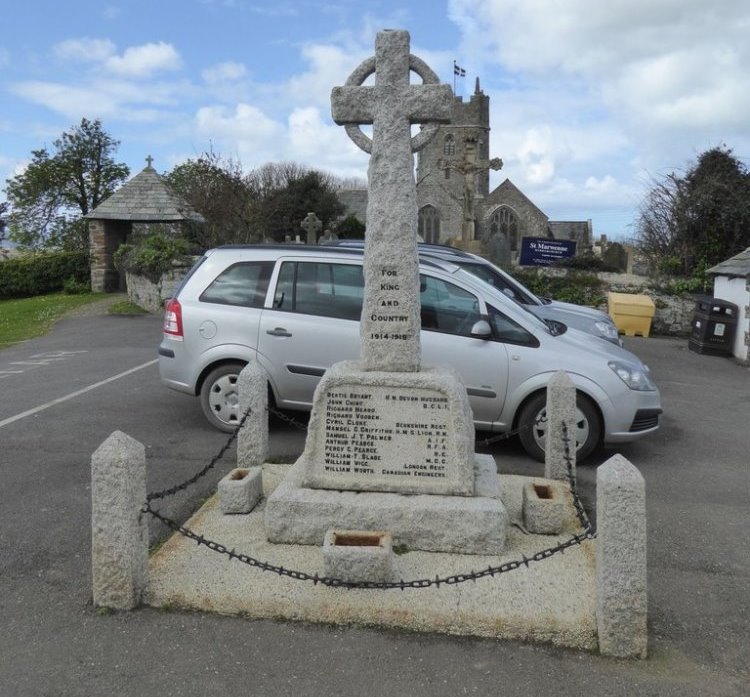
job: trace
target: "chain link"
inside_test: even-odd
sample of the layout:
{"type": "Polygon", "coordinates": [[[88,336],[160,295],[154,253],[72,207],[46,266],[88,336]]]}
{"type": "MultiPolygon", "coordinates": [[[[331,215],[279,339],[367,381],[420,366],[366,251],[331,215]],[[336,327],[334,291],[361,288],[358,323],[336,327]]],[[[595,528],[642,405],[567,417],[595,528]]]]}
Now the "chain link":
{"type": "MultiPolygon", "coordinates": [[[[492,577],[543,561],[570,548],[597,537],[578,495],[570,452],[570,440],[566,425],[562,425],[568,480],[577,516],[583,531],[551,547],[542,550],[529,557],[524,556],[519,560],[514,560],[476,572],[463,573],[445,577],[392,582],[356,582],[284,568],[229,549],[223,544],[206,538],[153,509],[150,501],[165,498],[185,489],[206,475],[223,457],[236,438],[239,431],[252,412],[249,408],[241,419],[238,429],[234,431],[210,463],[195,475],[182,483],[168,489],[148,494],[141,511],[150,515],[175,532],[213,551],[252,567],[297,580],[333,587],[352,589],[375,589],[382,590],[437,587],[441,585],[454,585],[487,577],[492,577]]],[[[306,428],[307,426],[269,407],[269,412],[294,426],[306,428]]],[[[502,436],[509,437],[509,433],[502,436]]]]}

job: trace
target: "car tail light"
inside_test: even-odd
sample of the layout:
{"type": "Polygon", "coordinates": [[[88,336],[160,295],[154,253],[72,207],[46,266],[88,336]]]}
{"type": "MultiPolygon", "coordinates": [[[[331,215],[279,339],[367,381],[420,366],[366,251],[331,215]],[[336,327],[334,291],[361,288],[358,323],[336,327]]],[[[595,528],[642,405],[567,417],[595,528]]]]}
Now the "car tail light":
{"type": "Polygon", "coordinates": [[[176,298],[169,299],[165,306],[165,311],[163,327],[163,332],[174,338],[183,339],[183,333],[182,311],[180,303],[176,298]]]}

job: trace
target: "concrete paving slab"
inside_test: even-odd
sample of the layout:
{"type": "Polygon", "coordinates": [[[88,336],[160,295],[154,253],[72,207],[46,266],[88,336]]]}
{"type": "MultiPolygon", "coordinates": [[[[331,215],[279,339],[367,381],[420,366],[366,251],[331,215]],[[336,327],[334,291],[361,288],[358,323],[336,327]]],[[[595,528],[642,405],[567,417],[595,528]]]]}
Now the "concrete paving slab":
{"type": "MultiPolygon", "coordinates": [[[[334,588],[281,576],[242,564],[176,533],[151,557],[146,605],[189,609],[255,618],[271,618],[330,624],[350,624],[548,643],[591,650],[597,647],[595,608],[595,541],[587,541],[549,558],[493,577],[430,588],[374,590],[334,588]]],[[[215,495],[184,526],[230,549],[284,568],[324,575],[322,540],[320,547],[268,543],[263,524],[265,500],[249,515],[223,515],[215,495]]],[[[431,579],[472,572],[529,557],[580,532],[570,496],[569,513],[560,536],[525,534],[518,526],[512,526],[505,551],[498,557],[411,551],[394,557],[393,580],[431,579]]],[[[504,502],[512,520],[520,522],[523,483],[530,478],[511,475],[499,475],[504,502]]],[[[286,465],[264,465],[264,484],[266,496],[283,476],[286,465]]]]}

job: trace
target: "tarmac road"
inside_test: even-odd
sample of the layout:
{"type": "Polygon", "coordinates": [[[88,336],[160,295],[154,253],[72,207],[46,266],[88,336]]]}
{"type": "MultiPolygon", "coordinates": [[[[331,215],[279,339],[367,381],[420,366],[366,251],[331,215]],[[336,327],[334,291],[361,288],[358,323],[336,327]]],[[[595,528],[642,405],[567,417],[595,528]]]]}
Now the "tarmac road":
{"type": "MultiPolygon", "coordinates": [[[[747,540],[750,474],[750,370],[727,359],[689,353],[686,339],[626,339],[626,345],[648,362],[662,391],[665,414],[661,430],[655,436],[619,449],[643,472],[647,484],[651,658],[645,661],[619,661],[581,652],[487,640],[272,622],[143,608],[129,613],[96,613],[91,603],[89,456],[113,430],[122,430],[147,445],[149,489],[170,485],[200,470],[220,448],[226,437],[207,426],[196,400],[161,387],[154,361],[160,334],[160,317],[116,317],[93,313],[60,321],[47,336],[0,351],[0,697],[283,695],[581,695],[664,695],[737,696],[747,694],[750,635],[750,557],[747,540]]],[[[538,473],[542,466],[529,460],[516,443],[507,441],[483,448],[495,456],[500,471],[538,473]]],[[[291,460],[303,447],[303,433],[276,421],[271,434],[272,455],[280,461],[291,460]]],[[[232,464],[219,465],[202,487],[171,502],[171,514],[185,516],[232,464]]],[[[594,497],[595,467],[611,453],[604,453],[578,469],[579,490],[589,506],[594,497]]]]}

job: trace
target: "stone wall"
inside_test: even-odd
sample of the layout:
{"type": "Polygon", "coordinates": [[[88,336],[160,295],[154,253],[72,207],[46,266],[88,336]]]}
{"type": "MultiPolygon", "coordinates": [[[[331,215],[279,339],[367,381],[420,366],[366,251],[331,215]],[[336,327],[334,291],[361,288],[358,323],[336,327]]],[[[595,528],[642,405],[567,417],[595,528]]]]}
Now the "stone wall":
{"type": "MultiPolygon", "coordinates": [[[[649,296],[654,302],[656,309],[651,324],[651,333],[656,335],[679,336],[688,336],[691,331],[691,324],[696,304],[696,298],[691,295],[676,296],[659,292],[649,287],[651,281],[648,277],[631,274],[615,273],[598,273],[597,277],[605,283],[609,291],[623,293],[644,294],[649,296]]],[[[607,307],[605,303],[600,309],[607,312],[607,307]]]]}
{"type": "Polygon", "coordinates": [[[130,301],[153,313],[162,313],[165,301],[173,296],[182,280],[191,266],[180,264],[162,276],[158,283],[154,283],[146,277],[127,272],[126,276],[128,297],[130,301]]]}

